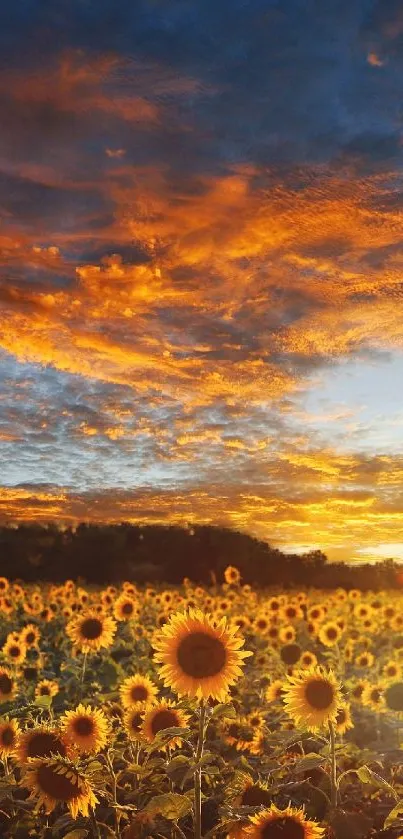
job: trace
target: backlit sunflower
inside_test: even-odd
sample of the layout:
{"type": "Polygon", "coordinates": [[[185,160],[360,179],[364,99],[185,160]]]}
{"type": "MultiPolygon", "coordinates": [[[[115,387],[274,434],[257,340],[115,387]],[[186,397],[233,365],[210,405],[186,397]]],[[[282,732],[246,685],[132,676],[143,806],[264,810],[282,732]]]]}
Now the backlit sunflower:
{"type": "Polygon", "coordinates": [[[352,729],[354,726],[351,715],[350,707],[347,702],[342,702],[338,709],[336,717],[334,726],[337,733],[341,735],[345,734],[347,730],[352,729]]]}
{"type": "Polygon", "coordinates": [[[59,691],[59,687],[58,683],[54,680],[43,679],[36,685],[35,692],[35,697],[49,696],[53,698],[53,697],[57,695],[59,691]]]}
{"type": "Polygon", "coordinates": [[[0,594],[2,595],[6,593],[9,589],[10,584],[9,583],[8,579],[6,577],[2,576],[1,578],[0,576],[0,594]]]}
{"type": "Polygon", "coordinates": [[[396,681],[401,676],[402,672],[402,668],[401,663],[390,660],[384,666],[382,670],[383,677],[388,681],[396,681]]]}
{"type": "Polygon", "coordinates": [[[110,616],[98,614],[90,610],[82,614],[73,617],[66,625],[66,632],[73,644],[84,652],[96,652],[102,648],[108,647],[112,644],[117,627],[116,621],[110,616]]]}
{"type": "Polygon", "coordinates": [[[15,751],[20,730],[17,720],[7,718],[0,719],[0,757],[4,759],[15,754],[15,751]]]}
{"type": "Polygon", "coordinates": [[[0,703],[5,702],[12,700],[15,696],[17,690],[17,686],[15,678],[11,674],[7,668],[0,666],[0,703]]]}
{"type": "Polygon", "coordinates": [[[290,644],[294,642],[296,638],[296,631],[293,625],[285,625],[280,628],[279,633],[279,639],[282,644],[290,644]]]}
{"type": "Polygon", "coordinates": [[[87,754],[97,752],[103,749],[107,743],[109,732],[109,724],[107,718],[101,709],[93,709],[80,703],[75,710],[67,710],[61,718],[60,723],[66,742],[72,747],[75,747],[80,753],[87,754]]]}
{"type": "Polygon", "coordinates": [[[281,679],[273,681],[267,688],[266,693],[266,700],[269,702],[281,701],[283,695],[282,690],[283,692],[284,683],[281,679]]]}
{"type": "Polygon", "coordinates": [[[260,812],[254,816],[249,817],[251,824],[244,829],[244,835],[250,839],[293,839],[319,839],[324,836],[325,830],[314,821],[306,819],[305,814],[303,809],[297,809],[290,806],[283,810],[278,809],[273,803],[269,808],[260,812]]]}
{"type": "Polygon", "coordinates": [[[360,679],[349,682],[347,686],[349,699],[354,702],[361,703],[362,701],[362,696],[365,689],[369,683],[366,679],[360,679]]]}
{"type": "Polygon", "coordinates": [[[58,758],[33,758],[23,775],[21,784],[30,790],[30,799],[37,799],[38,808],[43,807],[48,814],[52,812],[59,803],[67,806],[73,819],[76,819],[79,814],[88,817],[90,808],[94,808],[98,802],[91,785],[87,778],[77,768],[71,761],[58,758]]]}
{"type": "Polygon", "coordinates": [[[356,666],[362,669],[366,668],[370,668],[373,666],[375,659],[374,655],[368,651],[360,654],[356,657],[355,662],[356,666]]]}
{"type": "Polygon", "coordinates": [[[318,637],[322,644],[328,647],[332,647],[336,645],[340,640],[342,636],[342,631],[336,622],[332,621],[327,621],[321,625],[318,633],[318,637]]]}
{"type": "Polygon", "coordinates": [[[28,648],[36,647],[39,641],[41,633],[38,627],[31,623],[26,626],[21,630],[20,635],[21,642],[28,648]]]}
{"type": "Polygon", "coordinates": [[[367,707],[371,708],[373,711],[378,712],[385,708],[385,698],[384,700],[385,685],[382,681],[376,683],[368,684],[362,694],[362,704],[367,707]]]}
{"type": "MultiPolygon", "coordinates": [[[[141,728],[142,736],[151,743],[160,732],[172,727],[187,728],[189,717],[180,709],[176,708],[174,704],[170,702],[161,702],[156,705],[147,708],[144,714],[143,722],[141,728]]],[[[180,747],[182,742],[181,738],[173,737],[169,742],[169,747],[172,748],[176,746],[180,747]]]]}
{"type": "Polygon", "coordinates": [[[120,686],[119,691],[122,704],[124,708],[139,707],[150,703],[154,703],[158,694],[158,689],[149,677],[136,674],[125,679],[120,686]]]}
{"type": "Polygon", "coordinates": [[[339,683],[332,671],[325,671],[318,667],[314,667],[309,670],[300,671],[292,676],[287,676],[287,681],[284,685],[284,703],[288,714],[295,722],[311,731],[315,731],[326,725],[331,721],[335,722],[337,711],[342,702],[342,697],[339,683]]]}
{"type": "Polygon", "coordinates": [[[226,583],[231,584],[239,584],[240,582],[241,576],[240,572],[238,568],[233,566],[228,566],[224,572],[224,576],[226,583]]]}
{"type": "Polygon", "coordinates": [[[299,662],[299,666],[304,669],[307,669],[317,665],[317,657],[313,652],[309,651],[302,652],[299,662]]]}
{"type": "Polygon", "coordinates": [[[217,621],[199,610],[190,610],[186,613],[175,613],[163,627],[153,644],[156,651],[154,657],[161,666],[160,673],[163,683],[181,695],[187,695],[200,698],[214,698],[224,702],[229,686],[234,684],[242,673],[245,658],[253,654],[248,651],[241,651],[244,641],[234,630],[228,626],[225,617],[217,621]]]}
{"type": "Polygon", "coordinates": [[[49,757],[54,754],[57,754],[66,757],[69,751],[67,742],[58,729],[44,725],[40,725],[27,729],[19,736],[16,751],[16,756],[20,764],[24,764],[31,758],[38,758],[49,757]]]}
{"type": "Polygon", "coordinates": [[[10,664],[17,665],[21,664],[25,660],[27,651],[27,647],[24,643],[14,636],[10,636],[7,640],[2,649],[3,654],[10,664]]]}
{"type": "Polygon", "coordinates": [[[113,610],[115,619],[119,621],[126,621],[134,619],[138,613],[138,607],[137,602],[132,595],[123,593],[115,601],[113,610]]]}
{"type": "Polygon", "coordinates": [[[123,718],[124,728],[129,739],[138,740],[142,738],[142,729],[144,709],[135,707],[133,707],[126,710],[123,718]]]}

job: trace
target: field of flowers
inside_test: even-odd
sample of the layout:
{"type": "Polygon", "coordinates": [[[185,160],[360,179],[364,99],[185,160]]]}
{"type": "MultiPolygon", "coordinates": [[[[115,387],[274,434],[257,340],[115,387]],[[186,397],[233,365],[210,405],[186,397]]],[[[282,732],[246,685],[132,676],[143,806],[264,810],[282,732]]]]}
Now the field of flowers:
{"type": "Polygon", "coordinates": [[[62,585],[22,585],[0,578],[0,836],[9,839],[147,839],[209,839],[299,839],[381,837],[393,839],[403,836],[403,595],[395,591],[376,593],[344,590],[256,591],[241,582],[236,568],[227,567],[223,584],[206,590],[185,580],[180,588],[137,587],[129,582],[96,590],[68,580],[62,585]]]}

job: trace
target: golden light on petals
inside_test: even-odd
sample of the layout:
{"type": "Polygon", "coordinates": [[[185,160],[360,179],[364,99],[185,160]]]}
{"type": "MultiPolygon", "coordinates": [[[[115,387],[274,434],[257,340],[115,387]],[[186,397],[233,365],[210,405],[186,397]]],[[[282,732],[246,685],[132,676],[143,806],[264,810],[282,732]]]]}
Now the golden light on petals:
{"type": "Polygon", "coordinates": [[[82,703],[74,710],[70,710],[65,712],[60,721],[61,727],[67,743],[71,746],[75,748],[81,753],[87,754],[97,752],[104,748],[108,741],[109,729],[109,724],[107,718],[101,709],[93,709],[89,706],[85,707],[82,703]]]}
{"type": "Polygon", "coordinates": [[[94,610],[90,610],[82,614],[73,617],[66,625],[66,632],[73,644],[79,648],[85,653],[98,651],[102,648],[109,647],[112,643],[116,632],[117,626],[116,622],[112,617],[98,613],[94,610]]]}
{"type": "Polygon", "coordinates": [[[250,818],[251,824],[244,829],[244,833],[245,839],[268,839],[291,839],[319,839],[325,835],[325,829],[312,820],[306,819],[303,809],[295,809],[290,806],[282,810],[278,809],[273,803],[269,808],[250,818]]]}
{"type": "Polygon", "coordinates": [[[76,819],[79,814],[88,817],[90,808],[94,808],[98,801],[88,780],[71,762],[56,758],[34,758],[30,762],[20,783],[31,791],[30,799],[37,799],[38,808],[43,807],[48,814],[52,812],[59,803],[67,806],[73,819],[76,819]]]}
{"type": "Polygon", "coordinates": [[[216,619],[196,609],[189,609],[189,611],[176,613],[166,622],[153,642],[155,653],[155,661],[160,664],[160,676],[165,685],[180,695],[187,695],[201,699],[212,698],[225,701],[229,687],[234,684],[242,674],[244,659],[253,654],[248,651],[243,651],[244,640],[237,633],[235,628],[227,625],[226,618],[216,619]]]}
{"type": "Polygon", "coordinates": [[[319,667],[313,667],[306,670],[301,670],[294,675],[288,676],[283,688],[283,699],[287,712],[297,725],[300,725],[308,730],[315,731],[330,722],[335,722],[338,709],[342,703],[342,697],[339,683],[332,671],[325,671],[319,667]]]}
{"type": "Polygon", "coordinates": [[[153,703],[156,699],[158,692],[157,688],[148,676],[144,676],[136,674],[124,680],[120,686],[119,691],[122,704],[124,708],[143,707],[147,704],[153,703]]]}

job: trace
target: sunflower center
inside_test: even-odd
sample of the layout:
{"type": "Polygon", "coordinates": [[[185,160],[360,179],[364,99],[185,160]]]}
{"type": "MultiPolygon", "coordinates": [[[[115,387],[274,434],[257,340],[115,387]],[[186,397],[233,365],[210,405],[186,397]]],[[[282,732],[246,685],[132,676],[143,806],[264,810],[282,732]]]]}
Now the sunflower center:
{"type": "Polygon", "coordinates": [[[346,719],[346,713],[344,709],[342,709],[338,711],[336,719],[336,723],[339,725],[345,723],[346,719]]]}
{"type": "Polygon", "coordinates": [[[15,740],[15,734],[12,728],[8,727],[4,729],[3,730],[1,734],[1,741],[3,745],[4,746],[8,747],[12,745],[15,740]]]}
{"type": "Polygon", "coordinates": [[[301,649],[298,644],[288,644],[283,646],[280,652],[280,655],[283,662],[291,665],[297,663],[300,657],[301,653],[301,649]]]}
{"type": "Polygon", "coordinates": [[[129,724],[129,728],[134,732],[138,732],[140,729],[142,722],[142,714],[139,712],[135,713],[130,719],[129,724]]]}
{"type": "Polygon", "coordinates": [[[305,691],[305,697],[310,706],[318,710],[324,710],[330,707],[334,698],[334,689],[330,683],[321,679],[312,679],[307,685],[305,691]]]}
{"type": "Polygon", "coordinates": [[[176,726],[178,724],[178,720],[177,716],[175,712],[167,709],[159,711],[154,717],[151,723],[151,729],[154,736],[160,731],[172,727],[176,726]]]}
{"type": "Polygon", "coordinates": [[[10,647],[8,652],[9,652],[10,657],[15,658],[16,658],[20,655],[21,649],[16,645],[10,647]]]}
{"type": "Polygon", "coordinates": [[[94,724],[92,720],[88,717],[80,717],[75,720],[74,725],[74,729],[77,735],[85,737],[93,734],[94,728],[94,724]]]}
{"type": "Polygon", "coordinates": [[[102,623],[99,619],[95,618],[88,618],[84,620],[81,626],[81,633],[84,638],[88,640],[94,640],[100,637],[102,633],[102,623]]]}
{"type": "Polygon", "coordinates": [[[45,696],[50,695],[50,690],[48,686],[44,685],[40,687],[40,694],[41,696],[45,696]]]}
{"type": "Polygon", "coordinates": [[[46,757],[53,753],[59,753],[64,757],[66,754],[66,749],[64,744],[61,739],[51,732],[38,732],[33,734],[28,743],[27,754],[28,757],[46,757]]]}
{"type": "Polygon", "coordinates": [[[329,640],[333,640],[337,638],[338,633],[336,629],[332,627],[327,629],[327,636],[329,640]]]}
{"type": "Polygon", "coordinates": [[[8,675],[4,673],[0,675],[0,694],[3,695],[7,695],[11,693],[13,685],[12,681],[8,675]]]}
{"type": "Polygon", "coordinates": [[[39,767],[37,771],[37,783],[40,790],[50,797],[59,801],[70,801],[79,796],[79,788],[77,783],[73,783],[71,779],[55,771],[55,767],[44,764],[39,767]]]}
{"type": "Polygon", "coordinates": [[[303,825],[296,821],[291,817],[284,816],[272,820],[260,830],[260,835],[261,839],[304,839],[305,835],[305,829],[303,825]]]}
{"type": "Polygon", "coordinates": [[[134,608],[133,604],[129,602],[127,602],[123,605],[122,609],[122,613],[126,615],[128,615],[132,613],[134,608]]]}
{"type": "Polygon", "coordinates": [[[195,631],[186,636],[179,644],[177,652],[177,660],[183,672],[188,676],[195,678],[206,678],[215,676],[221,672],[226,663],[226,652],[225,647],[220,639],[201,631],[195,631]]]}
{"type": "Polygon", "coordinates": [[[34,643],[35,639],[35,635],[33,632],[29,632],[25,637],[28,644],[30,644],[34,643]]]}
{"type": "Polygon", "coordinates": [[[141,685],[135,685],[130,692],[131,699],[136,702],[143,701],[147,700],[148,696],[148,691],[145,686],[141,685]]]}

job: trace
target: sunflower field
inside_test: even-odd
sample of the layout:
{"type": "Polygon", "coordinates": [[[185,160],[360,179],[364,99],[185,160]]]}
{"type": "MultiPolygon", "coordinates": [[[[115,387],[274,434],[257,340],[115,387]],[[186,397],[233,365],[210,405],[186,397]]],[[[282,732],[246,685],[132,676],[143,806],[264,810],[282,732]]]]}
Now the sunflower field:
{"type": "Polygon", "coordinates": [[[396,591],[363,593],[358,590],[256,590],[242,583],[237,568],[227,567],[223,584],[205,589],[186,580],[178,588],[139,587],[129,582],[100,589],[67,580],[63,585],[14,583],[0,576],[0,837],[7,839],[206,839],[328,839],[403,838],[403,595],[396,591]]]}

